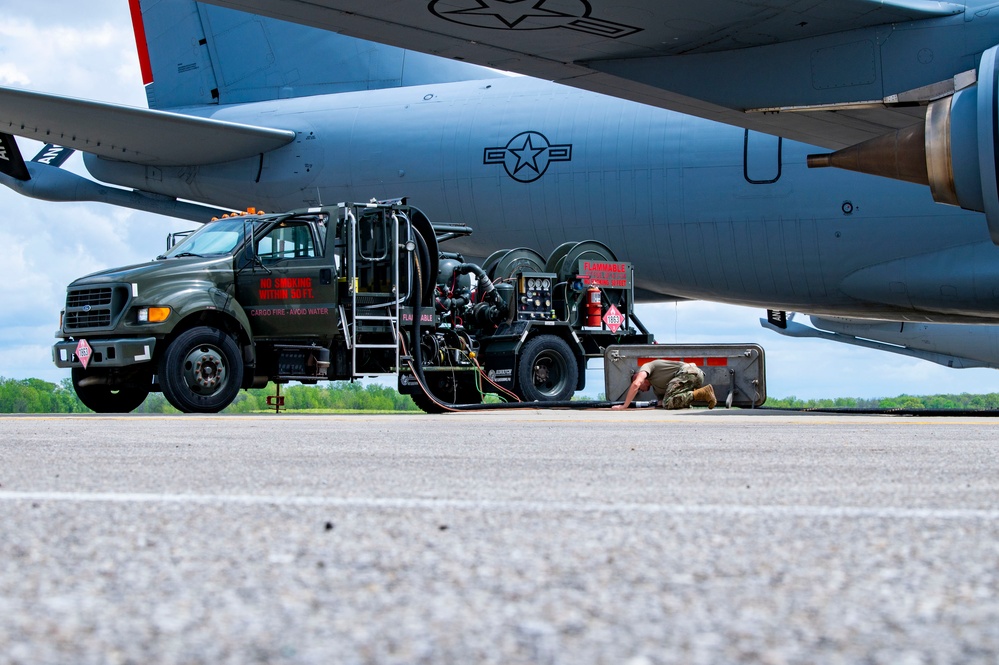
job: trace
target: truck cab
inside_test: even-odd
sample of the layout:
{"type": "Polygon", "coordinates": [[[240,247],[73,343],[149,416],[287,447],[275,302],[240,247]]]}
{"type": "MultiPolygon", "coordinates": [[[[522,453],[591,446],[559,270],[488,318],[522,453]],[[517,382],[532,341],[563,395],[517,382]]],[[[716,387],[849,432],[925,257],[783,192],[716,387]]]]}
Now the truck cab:
{"type": "MultiPolygon", "coordinates": [[[[211,221],[149,263],[102,271],[70,283],[54,356],[56,366],[71,368],[74,388],[85,405],[98,412],[130,411],[139,405],[152,390],[162,390],[169,401],[181,411],[217,411],[232,401],[240,389],[262,384],[279,373],[280,345],[328,348],[337,336],[337,262],[334,233],[327,232],[336,211],[322,208],[276,215],[235,215],[211,221]]],[[[294,372],[318,378],[314,356],[312,369],[294,372]]],[[[301,364],[308,362],[300,351],[301,364]]]]}

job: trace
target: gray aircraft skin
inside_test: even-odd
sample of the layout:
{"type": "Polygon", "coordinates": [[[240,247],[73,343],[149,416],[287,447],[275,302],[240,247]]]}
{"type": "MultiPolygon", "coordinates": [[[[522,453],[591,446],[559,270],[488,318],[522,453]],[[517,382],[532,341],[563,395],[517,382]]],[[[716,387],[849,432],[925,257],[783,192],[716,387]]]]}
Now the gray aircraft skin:
{"type": "Polygon", "coordinates": [[[808,171],[804,163],[809,146],[776,139],[764,135],[747,136],[745,130],[526,78],[498,79],[292,99],[213,109],[212,118],[251,125],[266,117],[270,126],[296,131],[295,143],[263,155],[221,165],[154,168],[84,156],[88,170],[101,181],[222,206],[252,205],[268,211],[405,194],[435,221],[466,222],[476,230],[462,249],[483,256],[501,247],[528,246],[546,253],[565,240],[593,238],[609,244],[622,259],[635,262],[637,284],[659,294],[812,312],[942,321],[995,317],[999,280],[999,255],[978,215],[932,203],[926,188],[851,174],[808,171]]]}
{"type": "MultiPolygon", "coordinates": [[[[938,203],[926,186],[840,170],[807,168],[807,156],[822,148],[621,98],[368,43],[323,30],[181,0],[140,3],[149,56],[142,58],[151,109],[136,109],[0,88],[0,130],[82,151],[87,169],[102,185],[61,170],[51,145],[33,160],[4,169],[0,182],[24,194],[46,200],[96,200],[203,222],[224,209],[284,210],[325,203],[406,196],[434,221],[470,224],[475,234],[448,245],[480,258],[498,249],[525,246],[547,252],[568,240],[597,239],[636,266],[636,284],[652,297],[704,299],[819,315],[920,323],[920,357],[954,366],[999,366],[996,326],[935,324],[995,323],[999,317],[999,253],[984,214],[938,203]],[[961,355],[974,337],[974,359],[961,355]]],[[[837,329],[846,342],[854,322],[863,327],[862,336],[878,340],[879,328],[847,320],[837,329]]],[[[16,146],[8,140],[0,151],[0,161],[14,160],[16,146]]],[[[892,328],[892,346],[906,347],[892,328]]]]}

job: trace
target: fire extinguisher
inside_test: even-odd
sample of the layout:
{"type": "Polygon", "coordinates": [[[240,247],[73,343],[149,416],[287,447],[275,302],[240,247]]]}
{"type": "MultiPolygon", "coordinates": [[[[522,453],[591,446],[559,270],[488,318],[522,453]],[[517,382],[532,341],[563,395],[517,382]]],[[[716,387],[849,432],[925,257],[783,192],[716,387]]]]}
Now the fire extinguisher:
{"type": "Polygon", "coordinates": [[[591,327],[602,327],[602,310],[601,293],[599,287],[592,285],[587,289],[586,296],[586,326],[591,327]]]}

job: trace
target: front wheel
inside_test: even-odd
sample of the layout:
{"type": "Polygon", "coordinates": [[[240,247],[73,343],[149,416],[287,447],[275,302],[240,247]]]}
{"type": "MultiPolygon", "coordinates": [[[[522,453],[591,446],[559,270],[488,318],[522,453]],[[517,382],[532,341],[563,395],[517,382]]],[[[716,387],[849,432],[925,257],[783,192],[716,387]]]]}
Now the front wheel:
{"type": "Polygon", "coordinates": [[[579,370],[575,357],[567,343],[561,338],[551,335],[540,335],[528,341],[522,349],[517,362],[517,392],[524,401],[565,401],[570,399],[576,388],[579,370]]]}
{"type": "Polygon", "coordinates": [[[81,368],[72,368],[72,382],[77,396],[86,407],[97,413],[128,413],[139,407],[149,394],[151,386],[150,372],[138,373],[135,381],[114,386],[110,385],[107,376],[97,376],[98,372],[92,371],[88,372],[81,368]]]}
{"type": "Polygon", "coordinates": [[[216,413],[228,406],[236,397],[241,387],[243,375],[243,366],[239,348],[234,339],[222,330],[201,325],[179,335],[168,347],[161,359],[159,369],[159,383],[164,396],[174,407],[183,412],[216,413]]]}

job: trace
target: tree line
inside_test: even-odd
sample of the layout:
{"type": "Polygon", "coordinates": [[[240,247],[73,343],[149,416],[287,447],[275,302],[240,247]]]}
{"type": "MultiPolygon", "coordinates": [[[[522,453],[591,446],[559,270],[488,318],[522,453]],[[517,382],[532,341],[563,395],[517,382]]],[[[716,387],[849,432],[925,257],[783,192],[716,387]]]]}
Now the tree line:
{"type": "MultiPolygon", "coordinates": [[[[375,384],[364,385],[348,382],[332,382],[321,386],[283,385],[281,391],[284,402],[283,410],[292,411],[306,410],[387,412],[420,411],[408,395],[402,395],[393,388],[375,384]]],[[[57,384],[37,379],[9,379],[0,377],[0,413],[84,413],[91,412],[78,399],[68,377],[57,384]]],[[[241,391],[233,402],[222,413],[250,413],[274,410],[268,403],[268,396],[276,395],[274,385],[270,384],[264,388],[241,391]]],[[[134,413],[178,413],[160,393],[151,393],[134,413]]]]}
{"type": "Polygon", "coordinates": [[[964,393],[922,396],[902,395],[896,397],[867,399],[859,398],[816,399],[804,400],[792,396],[785,398],[768,398],[764,406],[771,408],[783,408],[804,409],[813,408],[876,409],[936,410],[970,410],[974,411],[999,410],[999,392],[981,395],[964,393]]]}
{"type": "MultiPolygon", "coordinates": [[[[281,391],[284,401],[284,411],[378,411],[382,412],[419,411],[412,399],[387,386],[346,382],[332,382],[321,386],[283,385],[281,391]]],[[[784,398],[768,398],[765,406],[771,408],[922,409],[999,410],[999,392],[981,395],[970,394],[917,396],[901,395],[896,397],[867,399],[859,398],[816,399],[804,400],[792,396],[784,398]]],[[[0,413],[85,413],[90,411],[78,399],[68,377],[57,384],[34,378],[24,379],[11,379],[0,377],[0,413]]],[[[235,401],[222,413],[250,413],[274,410],[268,403],[268,397],[276,393],[272,383],[264,388],[241,391],[235,401]]],[[[135,412],[140,413],[177,413],[160,393],[152,393],[135,412]]]]}

